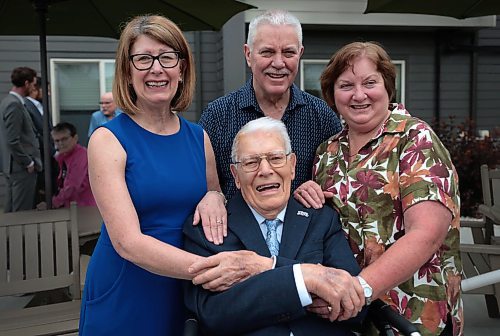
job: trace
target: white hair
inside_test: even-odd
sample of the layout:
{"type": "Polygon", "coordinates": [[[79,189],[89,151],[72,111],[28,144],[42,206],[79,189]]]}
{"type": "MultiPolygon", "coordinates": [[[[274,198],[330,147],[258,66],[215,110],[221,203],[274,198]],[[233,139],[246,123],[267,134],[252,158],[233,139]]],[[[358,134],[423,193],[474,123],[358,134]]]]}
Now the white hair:
{"type": "Polygon", "coordinates": [[[284,143],[286,153],[291,153],[291,142],[286,127],[282,121],[268,117],[262,117],[251,121],[246,124],[239,130],[234,139],[231,152],[231,157],[233,163],[238,161],[237,153],[241,136],[246,135],[252,133],[264,131],[278,133],[281,137],[284,143]]]}
{"type": "Polygon", "coordinates": [[[256,17],[252,19],[249,25],[249,28],[247,40],[247,44],[252,51],[255,37],[257,30],[260,25],[267,24],[276,26],[281,25],[291,25],[295,29],[299,43],[299,47],[302,47],[302,38],[303,40],[302,30],[300,22],[297,17],[285,10],[277,9],[271,9],[256,17]]]}

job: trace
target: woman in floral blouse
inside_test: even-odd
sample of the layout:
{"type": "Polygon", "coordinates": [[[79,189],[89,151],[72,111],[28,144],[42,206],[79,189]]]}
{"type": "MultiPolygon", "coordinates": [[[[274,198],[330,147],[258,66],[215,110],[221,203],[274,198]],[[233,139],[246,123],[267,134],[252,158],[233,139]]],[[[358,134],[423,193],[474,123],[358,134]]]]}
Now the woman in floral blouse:
{"type": "Polygon", "coordinates": [[[463,313],[460,286],[462,267],[459,251],[459,209],[458,178],[448,152],[430,127],[424,122],[410,115],[401,104],[390,104],[395,94],[395,68],[385,50],[374,42],[355,42],[342,47],[331,59],[321,78],[322,93],[329,105],[342,115],[347,127],[318,147],[314,168],[314,178],[324,192],[324,196],[314,191],[320,189],[310,181],[298,188],[294,197],[306,204],[319,208],[324,197],[331,197],[331,205],[338,210],[352,249],[363,270],[360,274],[373,289],[373,298],[382,298],[418,327],[423,335],[462,335],[463,313]]]}

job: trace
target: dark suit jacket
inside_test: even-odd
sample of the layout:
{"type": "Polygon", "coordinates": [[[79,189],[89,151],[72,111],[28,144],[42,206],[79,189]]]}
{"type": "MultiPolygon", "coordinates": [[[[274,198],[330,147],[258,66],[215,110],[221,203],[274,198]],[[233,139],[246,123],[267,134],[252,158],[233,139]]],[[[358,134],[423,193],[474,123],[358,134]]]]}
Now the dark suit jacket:
{"type": "MultiPolygon", "coordinates": [[[[43,150],[44,146],[43,135],[43,115],[41,115],[38,109],[31,100],[26,97],[24,98],[25,106],[29,113],[32,120],[38,141],[42,159],[43,161],[44,154],[43,150]]],[[[52,156],[55,152],[52,140],[49,135],[50,147],[50,152],[52,156]]],[[[49,133],[52,128],[52,124],[50,121],[50,115],[49,117],[49,127],[48,125],[49,133]]]]}
{"type": "Polygon", "coordinates": [[[7,174],[13,173],[25,170],[32,160],[34,161],[36,170],[40,171],[42,166],[38,141],[36,137],[33,124],[29,113],[17,97],[9,93],[0,103],[0,134],[2,134],[2,150],[3,172],[7,174]]]}
{"type": "MultiPolygon", "coordinates": [[[[205,335],[216,335],[289,336],[291,331],[297,336],[332,335],[350,335],[348,323],[332,323],[307,312],[301,305],[296,288],[292,267],[296,263],[317,263],[344,269],[354,275],[358,274],[360,270],[354,258],[338,220],[338,214],[330,208],[324,206],[321,210],[307,209],[291,198],[288,203],[284,223],[279,255],[275,269],[259,274],[220,293],[213,293],[186,281],[185,286],[185,304],[191,314],[197,318],[205,335]]],[[[263,256],[270,256],[263,234],[250,209],[239,192],[228,202],[228,234],[222,245],[217,246],[207,241],[202,229],[202,225],[193,226],[191,217],[186,221],[184,226],[185,250],[205,257],[224,251],[251,250],[263,256]]]]}

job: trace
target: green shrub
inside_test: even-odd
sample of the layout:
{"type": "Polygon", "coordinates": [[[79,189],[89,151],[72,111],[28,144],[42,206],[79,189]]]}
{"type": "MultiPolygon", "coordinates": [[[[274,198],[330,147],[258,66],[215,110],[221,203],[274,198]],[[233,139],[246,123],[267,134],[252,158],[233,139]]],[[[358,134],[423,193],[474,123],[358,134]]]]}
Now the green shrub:
{"type": "Polygon", "coordinates": [[[496,134],[482,138],[478,138],[475,124],[471,121],[463,123],[456,123],[454,118],[450,117],[447,121],[435,122],[432,127],[450,153],[451,157],[459,176],[459,184],[461,203],[461,216],[478,217],[477,210],[478,205],[483,202],[481,183],[480,168],[481,164],[486,164],[491,168],[498,166],[500,159],[500,140],[496,134]]]}

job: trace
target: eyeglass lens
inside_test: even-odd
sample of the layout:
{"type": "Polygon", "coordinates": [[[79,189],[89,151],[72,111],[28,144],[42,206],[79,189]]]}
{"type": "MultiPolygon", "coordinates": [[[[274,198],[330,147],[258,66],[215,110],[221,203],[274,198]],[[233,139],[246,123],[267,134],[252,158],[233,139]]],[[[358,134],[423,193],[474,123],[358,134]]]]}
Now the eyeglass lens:
{"type": "Polygon", "coordinates": [[[165,52],[155,56],[148,54],[139,54],[131,55],[130,57],[134,66],[138,70],[148,70],[152,67],[155,60],[158,60],[160,64],[163,68],[173,68],[178,64],[179,60],[179,53],[176,51],[168,51],[170,52],[165,52]]]}
{"type": "Polygon", "coordinates": [[[239,162],[244,171],[251,172],[255,171],[259,168],[262,161],[264,158],[268,162],[271,167],[275,168],[279,168],[283,166],[286,162],[288,154],[281,152],[275,153],[268,153],[261,155],[244,158],[239,162]]]}

